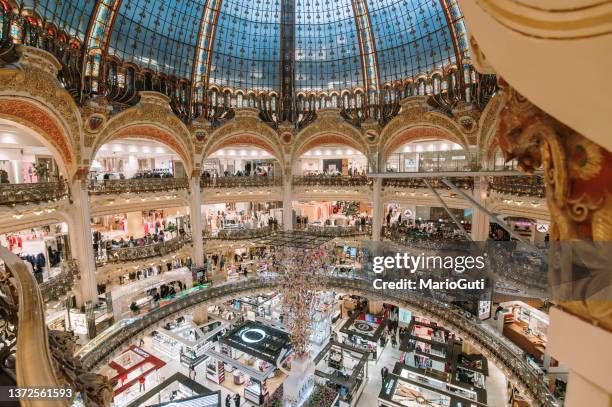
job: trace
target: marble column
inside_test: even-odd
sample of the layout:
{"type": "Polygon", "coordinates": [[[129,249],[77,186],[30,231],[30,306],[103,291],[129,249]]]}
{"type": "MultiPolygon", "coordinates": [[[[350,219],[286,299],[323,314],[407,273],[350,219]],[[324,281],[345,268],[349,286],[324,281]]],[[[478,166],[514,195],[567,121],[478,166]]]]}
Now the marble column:
{"type": "MultiPolygon", "coordinates": [[[[489,217],[485,212],[474,206],[472,209],[472,221],[471,236],[474,241],[486,241],[489,235],[489,217]]],[[[473,196],[474,200],[483,206],[485,206],[488,186],[485,177],[479,176],[481,177],[474,177],[474,185],[473,196]]]]}
{"type": "Polygon", "coordinates": [[[192,257],[196,267],[201,267],[204,263],[204,246],[202,232],[203,233],[201,211],[201,199],[200,176],[193,176],[190,180],[190,223],[191,229],[193,250],[192,257]]]}
{"type": "Polygon", "coordinates": [[[372,220],[372,241],[381,241],[382,224],[383,226],[384,211],[382,197],[382,178],[374,178],[373,183],[373,191],[372,220]]]}
{"type": "Polygon", "coordinates": [[[97,302],[97,290],[95,257],[93,246],[90,213],[88,192],[85,180],[75,180],[71,185],[71,191],[72,199],[71,210],[69,214],[69,235],[72,257],[76,260],[79,270],[80,279],[77,284],[76,294],[77,304],[78,308],[83,305],[88,301],[97,302]]]}
{"type": "Polygon", "coordinates": [[[292,196],[292,179],[291,175],[283,176],[283,188],[282,192],[283,200],[283,231],[289,231],[293,229],[293,219],[292,196]]]}

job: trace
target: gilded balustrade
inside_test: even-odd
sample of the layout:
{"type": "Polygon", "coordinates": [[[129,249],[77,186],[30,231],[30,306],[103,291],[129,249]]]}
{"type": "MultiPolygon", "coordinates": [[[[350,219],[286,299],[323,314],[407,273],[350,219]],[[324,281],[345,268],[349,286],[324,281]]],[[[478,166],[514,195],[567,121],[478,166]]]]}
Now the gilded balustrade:
{"type": "Polygon", "coordinates": [[[62,271],[45,282],[39,284],[39,288],[42,296],[45,303],[52,300],[57,300],[71,290],[75,279],[78,275],[78,268],[76,262],[72,260],[68,260],[62,264],[62,271]]]}
{"type": "Polygon", "coordinates": [[[344,226],[322,226],[309,224],[307,225],[297,225],[296,230],[301,230],[310,235],[333,238],[340,237],[363,236],[371,236],[372,228],[371,224],[364,225],[344,226]]]}
{"type": "Polygon", "coordinates": [[[70,192],[66,181],[62,181],[14,184],[0,184],[0,206],[13,206],[25,204],[39,203],[57,201],[69,197],[70,192]]]}
{"type": "MultiPolygon", "coordinates": [[[[386,187],[406,188],[413,189],[422,188],[426,189],[428,188],[423,178],[388,178],[383,180],[383,186],[386,187]]],[[[470,190],[473,189],[474,183],[474,177],[449,177],[448,179],[459,188],[466,190],[470,190]]],[[[427,180],[433,188],[451,190],[446,184],[442,182],[441,178],[428,178],[427,180]]]]}
{"type": "Polygon", "coordinates": [[[490,177],[488,184],[490,190],[503,194],[522,196],[526,196],[542,198],[546,196],[544,181],[541,176],[513,176],[511,177],[490,177]]]}
{"type": "Polygon", "coordinates": [[[372,186],[373,179],[365,176],[344,176],[322,175],[308,175],[304,176],[294,176],[292,182],[294,186],[322,186],[345,187],[372,186]]]}
{"type": "Polygon", "coordinates": [[[200,182],[201,188],[238,188],[261,187],[282,186],[282,177],[254,176],[225,176],[223,177],[201,177],[200,182]]]}
{"type": "Polygon", "coordinates": [[[189,182],[187,178],[141,178],[137,179],[103,180],[98,180],[90,181],[88,185],[89,193],[93,195],[113,194],[130,193],[141,193],[165,191],[163,192],[183,190],[189,188],[189,182]]]}

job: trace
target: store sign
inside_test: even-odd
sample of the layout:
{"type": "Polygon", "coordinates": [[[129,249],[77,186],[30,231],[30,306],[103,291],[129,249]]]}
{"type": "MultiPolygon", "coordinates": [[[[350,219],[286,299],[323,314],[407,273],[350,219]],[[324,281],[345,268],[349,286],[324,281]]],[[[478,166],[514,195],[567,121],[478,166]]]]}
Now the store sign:
{"type": "Polygon", "coordinates": [[[384,385],[384,394],[386,398],[390,399],[393,393],[393,391],[395,387],[396,379],[391,377],[387,379],[384,385]]]}
{"type": "Polygon", "coordinates": [[[543,233],[547,233],[549,230],[549,225],[547,224],[537,224],[536,229],[538,232],[543,233]]]}

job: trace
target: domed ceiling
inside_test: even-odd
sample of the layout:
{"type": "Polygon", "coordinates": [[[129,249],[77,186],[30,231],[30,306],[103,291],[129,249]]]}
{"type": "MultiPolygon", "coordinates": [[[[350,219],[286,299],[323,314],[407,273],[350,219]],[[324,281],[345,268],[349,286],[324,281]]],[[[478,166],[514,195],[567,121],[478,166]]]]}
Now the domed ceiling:
{"type": "Polygon", "coordinates": [[[24,5],[86,44],[89,50],[97,48],[126,62],[206,85],[250,90],[279,92],[288,75],[293,78],[292,91],[301,91],[377,87],[389,82],[410,78],[468,57],[467,37],[462,15],[456,0],[151,0],[27,0],[24,5]],[[287,71],[282,81],[283,65],[287,71]]]}

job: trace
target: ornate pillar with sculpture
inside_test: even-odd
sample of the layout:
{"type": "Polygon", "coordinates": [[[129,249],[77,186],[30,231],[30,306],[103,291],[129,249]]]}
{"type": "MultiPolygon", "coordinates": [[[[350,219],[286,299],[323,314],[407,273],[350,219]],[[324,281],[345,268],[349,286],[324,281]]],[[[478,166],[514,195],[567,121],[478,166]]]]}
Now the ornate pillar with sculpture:
{"type": "Polygon", "coordinates": [[[551,309],[547,351],[561,363],[569,367],[570,373],[565,406],[609,407],[612,403],[612,384],[609,379],[609,369],[612,359],[609,352],[601,352],[600,347],[608,348],[612,334],[612,274],[610,270],[612,246],[612,153],[546,113],[505,82],[500,80],[504,105],[499,119],[498,130],[499,144],[507,160],[516,159],[522,171],[532,172],[539,168],[543,170],[551,222],[550,236],[549,277],[551,299],[557,306],[551,309]]]}
{"type": "Polygon", "coordinates": [[[202,225],[201,208],[201,199],[200,178],[200,174],[192,174],[189,185],[190,187],[190,227],[192,236],[193,254],[193,260],[197,268],[204,264],[203,229],[202,225]]]}
{"type": "Polygon", "coordinates": [[[293,230],[293,219],[292,196],[292,178],[291,173],[287,174],[287,170],[283,177],[282,185],[283,211],[283,230],[288,231],[293,230]]]}
{"type": "Polygon", "coordinates": [[[372,220],[372,240],[377,241],[381,241],[381,236],[384,214],[384,207],[382,197],[382,178],[373,178],[373,189],[372,220]]]}
{"type": "Polygon", "coordinates": [[[97,288],[95,258],[95,254],[93,249],[89,201],[86,178],[85,171],[78,173],[70,185],[72,199],[71,210],[68,217],[69,221],[69,234],[72,256],[76,259],[79,270],[79,278],[76,282],[75,292],[77,295],[77,306],[82,306],[88,301],[97,302],[97,288]]]}

